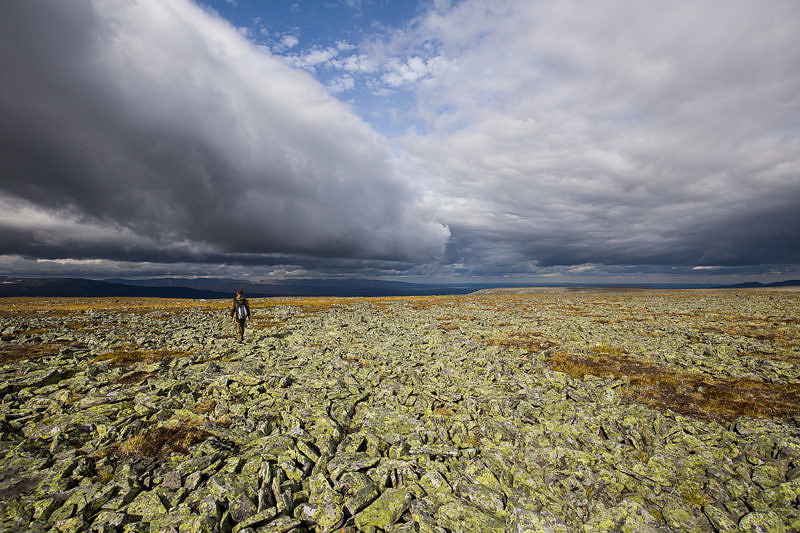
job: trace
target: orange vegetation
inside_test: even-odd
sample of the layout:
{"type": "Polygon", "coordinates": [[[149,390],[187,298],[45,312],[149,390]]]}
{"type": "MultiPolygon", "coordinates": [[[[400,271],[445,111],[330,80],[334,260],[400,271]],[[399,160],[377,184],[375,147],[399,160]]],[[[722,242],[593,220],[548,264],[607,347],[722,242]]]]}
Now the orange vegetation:
{"type": "Polygon", "coordinates": [[[670,409],[685,415],[722,421],[744,416],[770,418],[789,418],[800,415],[800,384],[794,383],[781,385],[748,378],[736,378],[718,379],[691,372],[671,370],[647,359],[620,353],[604,353],[595,352],[586,354],[556,354],[546,360],[554,369],[564,372],[575,378],[582,378],[587,375],[602,377],[629,377],[628,383],[620,387],[625,399],[649,405],[659,409],[670,409]]]}

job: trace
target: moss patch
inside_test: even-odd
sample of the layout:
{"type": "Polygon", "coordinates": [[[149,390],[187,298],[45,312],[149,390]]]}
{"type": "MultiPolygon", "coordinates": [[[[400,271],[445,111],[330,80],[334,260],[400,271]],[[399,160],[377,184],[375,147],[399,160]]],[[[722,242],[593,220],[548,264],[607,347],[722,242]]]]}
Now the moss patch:
{"type": "Polygon", "coordinates": [[[31,359],[35,359],[46,356],[58,355],[61,345],[55,344],[9,344],[5,345],[0,345],[0,364],[6,364],[31,359]]]}
{"type": "Polygon", "coordinates": [[[506,348],[516,349],[520,349],[529,353],[534,353],[559,346],[556,342],[543,338],[542,334],[534,332],[513,332],[509,333],[502,333],[498,336],[482,340],[490,345],[499,346],[506,348]]]}

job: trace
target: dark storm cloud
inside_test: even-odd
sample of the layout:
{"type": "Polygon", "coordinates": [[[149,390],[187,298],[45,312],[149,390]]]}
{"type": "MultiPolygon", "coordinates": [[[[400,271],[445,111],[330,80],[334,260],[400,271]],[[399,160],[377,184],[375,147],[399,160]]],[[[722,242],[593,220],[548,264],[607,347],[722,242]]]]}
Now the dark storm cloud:
{"type": "Polygon", "coordinates": [[[449,232],[418,206],[417,192],[397,175],[383,141],[307,74],[294,71],[245,40],[231,26],[186,1],[163,2],[3,2],[0,7],[0,151],[0,199],[5,211],[0,217],[0,253],[49,258],[101,258],[130,261],[184,261],[257,262],[261,254],[297,254],[310,257],[334,257],[420,261],[436,258],[443,250],[449,232]]]}
{"type": "Polygon", "coordinates": [[[432,117],[423,128],[406,136],[406,150],[428,178],[433,203],[453,233],[444,257],[474,272],[534,272],[542,268],[588,264],[623,265],[747,265],[800,263],[800,73],[800,6],[795,2],[613,2],[594,3],[467,0],[433,9],[404,34],[386,43],[384,55],[419,55],[418,63],[431,66],[423,83],[412,86],[422,117],[432,117]]]}

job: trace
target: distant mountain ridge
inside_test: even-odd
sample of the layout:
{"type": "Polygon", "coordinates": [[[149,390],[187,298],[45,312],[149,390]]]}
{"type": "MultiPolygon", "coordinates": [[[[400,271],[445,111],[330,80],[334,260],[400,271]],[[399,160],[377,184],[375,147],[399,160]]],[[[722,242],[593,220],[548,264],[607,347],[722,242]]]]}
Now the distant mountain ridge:
{"type": "Polygon", "coordinates": [[[206,299],[228,297],[227,293],[183,287],[141,287],[109,282],[78,278],[23,278],[0,276],[0,297],[149,297],[206,299]]]}
{"type": "Polygon", "coordinates": [[[303,296],[403,296],[449,294],[465,294],[483,287],[475,285],[432,285],[365,279],[330,280],[318,279],[281,281],[273,283],[253,283],[241,280],[218,278],[157,278],[140,280],[112,279],[102,281],[79,278],[28,278],[0,276],[0,297],[151,297],[205,299],[231,298],[236,290],[242,289],[248,297],[303,296]]]}
{"type": "MultiPolygon", "coordinates": [[[[231,298],[237,289],[242,289],[248,297],[278,297],[301,296],[354,297],[415,296],[457,294],[467,294],[478,290],[505,287],[587,287],[610,288],[607,284],[491,284],[487,283],[461,284],[425,284],[367,279],[297,279],[255,283],[247,281],[225,278],[183,278],[119,279],[95,280],[80,278],[32,278],[0,276],[0,297],[149,297],[203,299],[231,298]]],[[[664,284],[659,286],[632,284],[624,287],[646,289],[713,288],[722,289],[783,287],[800,286],[800,279],[766,284],[754,282],[712,287],[708,285],[678,285],[664,284]]]]}
{"type": "Polygon", "coordinates": [[[236,290],[242,289],[247,297],[307,296],[358,297],[383,296],[402,296],[452,294],[463,294],[471,292],[481,287],[470,285],[447,285],[425,284],[357,278],[351,279],[294,279],[255,283],[243,280],[223,278],[154,278],[141,280],[119,279],[106,280],[117,283],[145,287],[168,286],[180,286],[200,290],[210,290],[224,293],[226,297],[232,296],[236,290]]]}
{"type": "Polygon", "coordinates": [[[738,283],[740,284],[723,285],[711,287],[717,289],[740,288],[767,288],[800,286],[800,280],[787,280],[783,281],[770,283],[752,282],[738,283]]]}

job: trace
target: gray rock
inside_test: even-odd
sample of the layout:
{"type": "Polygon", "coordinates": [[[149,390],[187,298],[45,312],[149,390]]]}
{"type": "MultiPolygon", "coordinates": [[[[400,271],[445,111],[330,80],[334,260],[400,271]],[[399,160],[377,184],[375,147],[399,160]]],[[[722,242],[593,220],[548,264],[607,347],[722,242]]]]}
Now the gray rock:
{"type": "Polygon", "coordinates": [[[390,525],[396,523],[402,514],[409,506],[413,498],[411,493],[403,489],[387,489],[374,501],[367,507],[355,516],[355,522],[358,528],[374,527],[385,529],[390,525]]]}

